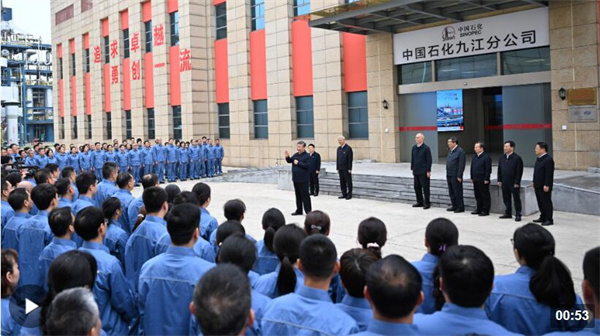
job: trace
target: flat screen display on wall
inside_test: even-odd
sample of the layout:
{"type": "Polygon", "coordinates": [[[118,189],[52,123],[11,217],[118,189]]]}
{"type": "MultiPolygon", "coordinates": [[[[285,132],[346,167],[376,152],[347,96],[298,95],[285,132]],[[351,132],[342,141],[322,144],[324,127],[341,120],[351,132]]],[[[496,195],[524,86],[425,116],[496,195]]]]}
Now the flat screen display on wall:
{"type": "Polygon", "coordinates": [[[464,131],[463,104],[463,90],[448,90],[446,91],[437,91],[437,128],[438,132],[464,131]]]}

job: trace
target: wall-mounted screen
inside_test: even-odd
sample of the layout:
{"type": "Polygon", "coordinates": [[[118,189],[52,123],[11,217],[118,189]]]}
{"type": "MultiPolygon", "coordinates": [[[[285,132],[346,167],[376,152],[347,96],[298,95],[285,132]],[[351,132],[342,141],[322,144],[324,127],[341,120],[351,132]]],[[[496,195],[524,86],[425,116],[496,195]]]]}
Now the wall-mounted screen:
{"type": "Polygon", "coordinates": [[[446,91],[437,91],[437,128],[438,132],[463,131],[464,129],[463,106],[463,90],[448,90],[446,91]]]}

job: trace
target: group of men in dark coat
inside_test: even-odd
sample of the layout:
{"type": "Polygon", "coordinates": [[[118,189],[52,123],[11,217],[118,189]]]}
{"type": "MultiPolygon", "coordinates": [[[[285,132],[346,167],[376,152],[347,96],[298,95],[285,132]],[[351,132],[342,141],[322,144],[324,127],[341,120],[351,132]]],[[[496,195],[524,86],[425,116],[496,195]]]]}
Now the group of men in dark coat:
{"type": "MultiPolygon", "coordinates": [[[[512,218],[512,205],[514,201],[515,221],[521,221],[522,209],[520,194],[521,181],[523,173],[523,161],[519,155],[514,152],[515,146],[514,141],[505,141],[504,146],[504,154],[499,158],[497,173],[497,182],[502,191],[505,212],[500,218],[505,219],[512,218]]],[[[533,184],[540,213],[540,217],[534,221],[545,226],[553,225],[553,208],[551,196],[554,171],[554,162],[548,153],[548,145],[544,142],[537,142],[535,149],[537,159],[534,167],[533,184]]],[[[492,164],[492,159],[485,151],[485,143],[477,142],[474,146],[475,154],[472,159],[470,170],[470,176],[473,186],[476,202],[476,209],[470,213],[474,215],[488,216],[490,212],[491,200],[489,187],[491,182],[492,164]]],[[[415,144],[412,149],[411,158],[411,168],[414,179],[414,187],[417,201],[412,207],[422,207],[427,210],[430,206],[430,184],[432,160],[430,148],[425,144],[423,134],[419,133],[415,137],[415,144]]],[[[463,175],[466,164],[466,155],[455,137],[450,137],[447,141],[449,150],[446,162],[446,177],[451,205],[447,210],[460,213],[465,211],[463,196],[463,175]]]]}

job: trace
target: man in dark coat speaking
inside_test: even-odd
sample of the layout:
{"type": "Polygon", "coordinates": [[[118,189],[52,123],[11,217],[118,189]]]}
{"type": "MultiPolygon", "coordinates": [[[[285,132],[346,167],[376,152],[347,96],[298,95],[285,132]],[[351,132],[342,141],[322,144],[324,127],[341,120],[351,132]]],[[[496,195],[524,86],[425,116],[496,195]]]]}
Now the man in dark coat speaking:
{"type": "Polygon", "coordinates": [[[303,215],[302,208],[308,214],[311,210],[311,202],[309,194],[309,178],[310,157],[306,150],[306,143],[303,141],[297,141],[297,152],[290,157],[290,153],[285,150],[285,158],[287,162],[292,164],[292,179],[295,191],[296,205],[296,211],[291,215],[303,215]]]}

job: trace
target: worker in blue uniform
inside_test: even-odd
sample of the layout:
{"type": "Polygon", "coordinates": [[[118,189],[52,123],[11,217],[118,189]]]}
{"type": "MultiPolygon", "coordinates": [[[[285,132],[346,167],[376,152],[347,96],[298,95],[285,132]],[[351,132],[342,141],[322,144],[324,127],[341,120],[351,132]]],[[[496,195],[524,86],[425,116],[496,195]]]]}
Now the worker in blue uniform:
{"type": "Polygon", "coordinates": [[[39,258],[40,286],[47,291],[48,287],[46,279],[51,264],[60,254],[77,249],[77,245],[71,238],[74,231],[74,217],[70,208],[56,208],[49,213],[48,222],[54,236],[52,242],[43,249],[39,258]]]}
{"type": "Polygon", "coordinates": [[[71,148],[71,152],[68,157],[66,164],[69,166],[73,167],[77,175],[81,170],[80,165],[79,154],[76,147],[74,146],[72,147],[71,148]]]}
{"type": "Polygon", "coordinates": [[[100,143],[96,141],[95,145],[95,149],[93,153],[92,154],[92,168],[96,176],[98,182],[102,180],[102,168],[104,164],[106,161],[105,152],[102,148],[100,143]]]}
{"type": "Polygon", "coordinates": [[[119,189],[113,193],[112,197],[116,197],[120,200],[122,207],[122,214],[119,218],[117,222],[119,227],[120,227],[128,233],[130,234],[130,228],[136,223],[129,223],[129,217],[127,211],[129,204],[135,199],[131,192],[134,187],[135,181],[133,177],[129,172],[123,172],[118,175],[116,182],[119,189]]]}
{"type": "Polygon", "coordinates": [[[199,162],[200,156],[200,152],[201,148],[198,144],[198,140],[194,139],[193,138],[190,148],[190,166],[189,164],[190,170],[189,175],[191,179],[196,179],[200,178],[201,174],[200,173],[200,166],[199,162]]]}
{"type": "Polygon", "coordinates": [[[183,181],[187,180],[188,172],[189,159],[190,155],[189,152],[189,148],[187,148],[185,142],[181,141],[178,151],[179,173],[179,181],[183,181]]]}
{"type": "Polygon", "coordinates": [[[166,158],[166,170],[167,178],[168,182],[175,182],[177,178],[177,172],[178,152],[178,148],[174,144],[174,139],[169,139],[168,143],[165,147],[167,153],[166,158]]]}
{"type": "Polygon", "coordinates": [[[493,287],[494,273],[494,267],[490,259],[480,250],[473,246],[457,245],[448,248],[441,257],[439,262],[440,276],[440,290],[444,296],[445,303],[441,311],[428,315],[416,314],[414,318],[414,324],[418,327],[420,335],[441,335],[450,333],[458,335],[516,335],[490,320],[486,314],[483,306],[493,287]]]}
{"type": "Polygon", "coordinates": [[[62,171],[67,165],[68,154],[66,152],[65,154],[65,149],[64,145],[62,145],[59,147],[59,151],[57,152],[55,156],[57,160],[57,164],[58,164],[60,170],[62,171]]]}
{"type": "Polygon", "coordinates": [[[140,180],[141,182],[140,168],[142,164],[142,153],[140,149],[139,150],[137,144],[134,143],[132,146],[132,150],[128,153],[130,166],[131,166],[131,172],[135,180],[135,186],[139,186],[140,180]]]}
{"type": "Polygon", "coordinates": [[[199,161],[198,163],[199,167],[199,171],[198,173],[199,177],[205,178],[207,176],[207,172],[206,168],[207,168],[206,162],[207,152],[207,148],[205,144],[203,143],[199,143],[199,148],[198,153],[199,161]]]}
{"type": "Polygon", "coordinates": [[[261,333],[265,335],[293,335],[309,333],[314,334],[337,335],[348,335],[356,333],[358,329],[356,322],[348,315],[337,307],[331,300],[328,291],[332,279],[339,269],[335,245],[326,237],[322,235],[312,235],[303,240],[299,250],[300,260],[298,266],[304,274],[304,284],[296,292],[276,298],[268,304],[261,322],[261,333]]]}
{"type": "Polygon", "coordinates": [[[46,155],[44,147],[39,150],[39,155],[37,156],[35,161],[38,167],[41,169],[45,168],[45,167],[48,163],[48,159],[46,155]]]}
{"type": "Polygon", "coordinates": [[[89,253],[96,259],[98,267],[98,273],[93,291],[101,315],[102,329],[107,335],[127,335],[129,331],[129,325],[137,315],[134,296],[123,273],[122,266],[118,259],[109,253],[109,249],[102,243],[106,234],[107,228],[102,210],[96,207],[89,207],[79,213],[75,221],[75,229],[78,235],[85,240],[79,250],[89,253]]]}
{"type": "Polygon", "coordinates": [[[76,201],[74,201],[71,208],[74,215],[83,209],[90,206],[96,206],[96,201],[93,199],[97,191],[97,182],[94,174],[84,172],[76,177],[76,186],[79,193],[79,196],[76,201]]]}
{"type": "Polygon", "coordinates": [[[14,214],[2,228],[1,241],[3,249],[11,249],[18,250],[19,246],[18,230],[22,226],[24,222],[28,221],[31,216],[29,213],[34,206],[29,193],[23,188],[17,188],[8,195],[8,202],[9,206],[6,206],[4,202],[2,202],[2,210],[10,208],[14,209],[14,214]]]}
{"type": "Polygon", "coordinates": [[[205,177],[209,176],[208,155],[208,147],[209,145],[208,140],[207,138],[203,136],[202,139],[202,146],[204,149],[204,170],[203,177],[205,177]]]}
{"type": "Polygon", "coordinates": [[[1,225],[2,231],[9,220],[14,216],[15,212],[9,203],[8,200],[10,194],[14,188],[9,181],[3,178],[2,181],[1,210],[1,225]]]}
{"type": "Polygon", "coordinates": [[[119,148],[119,152],[117,154],[117,163],[119,167],[119,171],[122,173],[123,172],[128,172],[129,168],[129,156],[125,145],[121,145],[119,148]]]}
{"type": "Polygon", "coordinates": [[[106,162],[103,167],[103,181],[97,184],[97,191],[94,197],[95,202],[97,207],[101,207],[103,202],[106,198],[110,197],[117,191],[116,180],[119,173],[119,168],[117,164],[113,162],[106,162]]]}
{"type": "Polygon", "coordinates": [[[138,289],[139,293],[139,307],[142,332],[148,335],[183,335],[188,334],[190,323],[189,305],[192,299],[195,283],[214,265],[196,256],[192,248],[195,243],[199,238],[199,230],[198,225],[200,214],[198,207],[188,203],[175,205],[169,215],[166,229],[171,237],[172,245],[163,253],[145,262],[140,272],[138,289]],[[159,297],[161,302],[156,302],[159,297]]]}
{"type": "Polygon", "coordinates": [[[124,265],[125,259],[125,248],[129,235],[126,231],[121,228],[118,222],[119,219],[122,215],[123,208],[118,198],[113,196],[106,199],[102,205],[102,209],[105,219],[108,224],[103,244],[109,249],[110,254],[114,256],[124,265]]]}
{"type": "Polygon", "coordinates": [[[215,169],[215,174],[218,175],[222,175],[222,162],[225,155],[224,149],[221,145],[220,143],[220,139],[216,139],[215,142],[215,164],[216,162],[215,169]]]}
{"type": "Polygon", "coordinates": [[[54,154],[54,151],[50,148],[49,148],[46,155],[47,157],[47,164],[58,164],[58,161],[54,154]]]}
{"type": "Polygon", "coordinates": [[[154,167],[154,172],[158,177],[159,183],[163,184],[165,180],[164,176],[165,170],[165,163],[167,160],[167,151],[165,146],[163,146],[161,138],[157,138],[155,144],[152,149],[154,153],[156,163],[154,167]]]}
{"type": "Polygon", "coordinates": [[[92,165],[92,156],[89,151],[89,147],[87,144],[83,146],[83,150],[80,154],[79,157],[81,170],[87,172],[91,171],[92,165]]]}
{"type": "Polygon", "coordinates": [[[145,141],[144,142],[144,147],[141,154],[143,175],[146,175],[154,172],[154,167],[156,163],[155,155],[154,152],[150,146],[150,142],[147,140],[145,141]]]}
{"type": "Polygon", "coordinates": [[[208,177],[214,177],[215,175],[216,150],[215,146],[213,146],[213,141],[212,139],[208,139],[207,154],[208,175],[208,177]]]}
{"type": "Polygon", "coordinates": [[[116,163],[117,162],[117,158],[116,156],[117,154],[115,150],[112,145],[108,145],[105,154],[105,162],[112,162],[116,163]]]}

